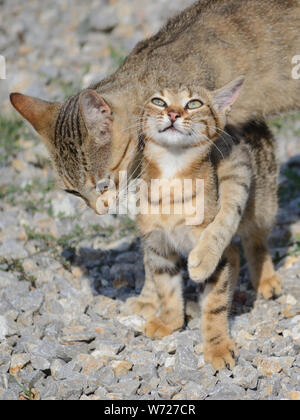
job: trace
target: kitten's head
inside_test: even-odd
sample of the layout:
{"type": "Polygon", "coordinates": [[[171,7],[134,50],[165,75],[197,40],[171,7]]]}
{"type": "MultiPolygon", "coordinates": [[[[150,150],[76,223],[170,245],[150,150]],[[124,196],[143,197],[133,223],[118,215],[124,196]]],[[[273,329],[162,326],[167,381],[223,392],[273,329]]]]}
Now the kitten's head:
{"type": "Polygon", "coordinates": [[[192,88],[166,89],[152,96],[150,100],[147,102],[142,120],[142,129],[145,136],[145,140],[150,139],[164,147],[172,148],[176,147],[181,148],[188,148],[207,144],[219,137],[226,124],[227,116],[230,111],[232,106],[239,96],[245,77],[241,77],[221,89],[212,92],[202,88],[192,88]]]}
{"type": "Polygon", "coordinates": [[[96,211],[96,202],[100,195],[97,186],[99,181],[109,176],[108,170],[111,152],[112,132],[112,113],[108,104],[94,91],[88,89],[62,103],[52,103],[17,93],[10,94],[11,103],[24,118],[29,121],[42,138],[50,154],[52,162],[59,184],[66,192],[80,197],[92,208],[96,211]]]}

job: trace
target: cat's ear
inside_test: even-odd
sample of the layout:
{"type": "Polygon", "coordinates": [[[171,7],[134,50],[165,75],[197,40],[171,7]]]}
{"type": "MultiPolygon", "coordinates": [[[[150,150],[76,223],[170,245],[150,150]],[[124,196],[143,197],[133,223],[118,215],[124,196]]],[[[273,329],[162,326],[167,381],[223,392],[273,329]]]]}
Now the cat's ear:
{"type": "Polygon", "coordinates": [[[231,108],[238,98],[240,94],[245,80],[244,76],[239,77],[239,78],[228,84],[224,87],[213,92],[213,98],[214,104],[220,114],[221,113],[228,114],[231,110],[231,108]]]}
{"type": "Polygon", "coordinates": [[[11,102],[14,107],[34,128],[37,132],[45,138],[51,136],[53,132],[53,125],[56,120],[57,112],[59,104],[55,103],[47,102],[40,99],[18,93],[11,93],[10,98],[11,102]]]}
{"type": "Polygon", "coordinates": [[[94,137],[94,139],[100,142],[107,135],[109,130],[111,130],[112,117],[111,116],[111,109],[109,106],[99,94],[93,90],[87,89],[80,94],[79,101],[79,105],[81,114],[84,121],[87,129],[90,134],[94,137]]]}

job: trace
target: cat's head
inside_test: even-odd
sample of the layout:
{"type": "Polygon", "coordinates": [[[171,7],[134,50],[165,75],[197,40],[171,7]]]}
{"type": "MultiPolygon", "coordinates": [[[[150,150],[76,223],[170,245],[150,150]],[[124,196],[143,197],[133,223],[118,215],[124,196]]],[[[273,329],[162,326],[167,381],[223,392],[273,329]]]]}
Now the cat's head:
{"type": "Polygon", "coordinates": [[[219,137],[227,122],[227,116],[240,93],[245,77],[241,77],[222,88],[212,92],[204,88],[187,87],[181,88],[172,88],[164,89],[152,96],[145,106],[144,113],[142,120],[142,130],[146,140],[150,139],[163,147],[174,148],[172,147],[187,148],[209,144],[218,137],[219,137]]]}
{"type": "Polygon", "coordinates": [[[96,202],[100,195],[97,186],[99,181],[109,176],[109,163],[111,155],[112,129],[112,114],[110,106],[94,91],[89,89],[63,102],[52,103],[17,93],[11,93],[10,98],[13,106],[34,128],[42,138],[50,154],[53,167],[57,176],[58,185],[68,193],[80,197],[92,208],[96,211],[96,202]]]}

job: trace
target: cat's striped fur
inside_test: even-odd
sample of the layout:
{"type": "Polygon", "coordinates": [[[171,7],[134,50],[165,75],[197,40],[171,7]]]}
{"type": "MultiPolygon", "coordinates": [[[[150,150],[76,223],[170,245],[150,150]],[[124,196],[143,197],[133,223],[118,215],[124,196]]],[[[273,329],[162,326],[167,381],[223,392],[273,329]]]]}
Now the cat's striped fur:
{"type": "MultiPolygon", "coordinates": [[[[205,360],[218,369],[234,366],[235,345],[230,337],[227,320],[231,305],[233,291],[239,274],[239,252],[231,241],[236,234],[241,235],[250,268],[252,283],[258,293],[268,299],[281,291],[280,279],[275,272],[266,241],[274,222],[277,209],[277,179],[278,171],[272,135],[264,122],[249,122],[241,133],[229,126],[224,133],[225,116],[236,97],[236,84],[231,88],[209,94],[205,90],[193,89],[194,95],[202,104],[199,109],[189,110],[183,106],[182,98],[186,97],[184,104],[188,104],[192,96],[187,89],[172,92],[166,89],[160,97],[166,104],[161,109],[148,102],[142,120],[145,147],[142,178],[150,188],[151,180],[164,177],[164,166],[161,161],[171,159],[174,153],[184,158],[191,151],[186,160],[186,167],[176,168],[168,180],[183,179],[203,179],[205,208],[203,224],[191,226],[187,223],[190,213],[164,215],[161,195],[160,200],[149,201],[151,207],[160,209],[155,216],[150,208],[147,214],[139,214],[138,219],[139,230],[142,234],[145,257],[146,281],[140,297],[130,299],[127,303],[127,311],[143,315],[147,320],[145,332],[149,337],[160,338],[184,326],[184,305],[182,293],[181,257],[187,258],[190,277],[196,282],[206,282],[202,310],[202,327],[205,344],[205,360]],[[227,109],[220,105],[220,101],[227,104],[227,109]]],[[[175,205],[176,191],[171,197],[171,208],[175,205]]]]}

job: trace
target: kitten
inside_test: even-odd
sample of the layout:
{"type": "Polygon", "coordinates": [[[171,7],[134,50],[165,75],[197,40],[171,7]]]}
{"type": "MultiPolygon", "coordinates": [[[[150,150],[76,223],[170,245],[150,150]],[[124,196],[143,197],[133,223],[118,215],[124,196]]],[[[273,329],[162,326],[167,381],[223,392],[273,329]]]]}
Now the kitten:
{"type": "Polygon", "coordinates": [[[243,73],[247,78],[241,97],[229,116],[229,122],[249,130],[248,122],[271,114],[299,108],[300,82],[292,78],[292,57],[299,54],[300,0],[201,0],[172,19],[154,36],[138,44],[122,65],[113,75],[92,87],[94,95],[89,91],[83,94],[91,97],[94,105],[82,108],[80,104],[80,94],[64,102],[52,104],[22,95],[11,95],[12,104],[42,135],[51,153],[54,166],[61,179],[64,189],[80,194],[91,207],[95,208],[96,193],[95,186],[98,177],[112,176],[117,184],[119,171],[127,170],[135,160],[138,143],[136,132],[136,118],[147,98],[156,90],[169,84],[196,84],[213,91],[243,73]],[[102,109],[112,110],[114,114],[112,123],[98,113],[102,109]],[[86,124],[88,119],[94,128],[91,132],[86,124]],[[103,150],[102,146],[110,139],[112,143],[103,150]],[[96,168],[94,173],[90,170],[95,164],[96,168]],[[108,128],[112,124],[110,135],[108,128]]]}
{"type": "MultiPolygon", "coordinates": [[[[236,234],[241,236],[250,268],[252,284],[260,295],[268,299],[281,292],[280,280],[274,269],[267,245],[267,236],[272,228],[277,210],[277,180],[278,170],[274,150],[273,138],[264,122],[250,124],[248,133],[240,133],[229,127],[229,134],[223,131],[230,110],[241,91],[244,79],[240,78],[223,88],[212,92],[194,87],[188,88],[165,89],[155,94],[147,104],[141,120],[144,140],[142,179],[148,184],[149,190],[153,179],[167,179],[170,183],[175,180],[204,180],[204,218],[201,225],[186,223],[191,215],[186,213],[176,214],[171,211],[169,215],[164,213],[162,203],[164,196],[162,192],[159,198],[148,197],[149,209],[148,214],[139,214],[137,221],[143,242],[146,279],[140,298],[130,298],[127,303],[127,310],[145,317],[147,321],[145,331],[146,335],[152,338],[160,338],[182,327],[184,323],[184,307],[180,261],[181,257],[187,258],[189,275],[197,283],[205,283],[205,288],[202,312],[202,328],[205,345],[204,352],[205,360],[213,365],[216,370],[234,366],[235,345],[229,334],[228,319],[234,287],[239,273],[239,252],[231,241],[236,234]]],[[[176,197],[183,197],[175,188],[171,196],[171,210],[175,205],[176,197]]],[[[193,190],[188,198],[195,203],[197,193],[193,190]]]]}

